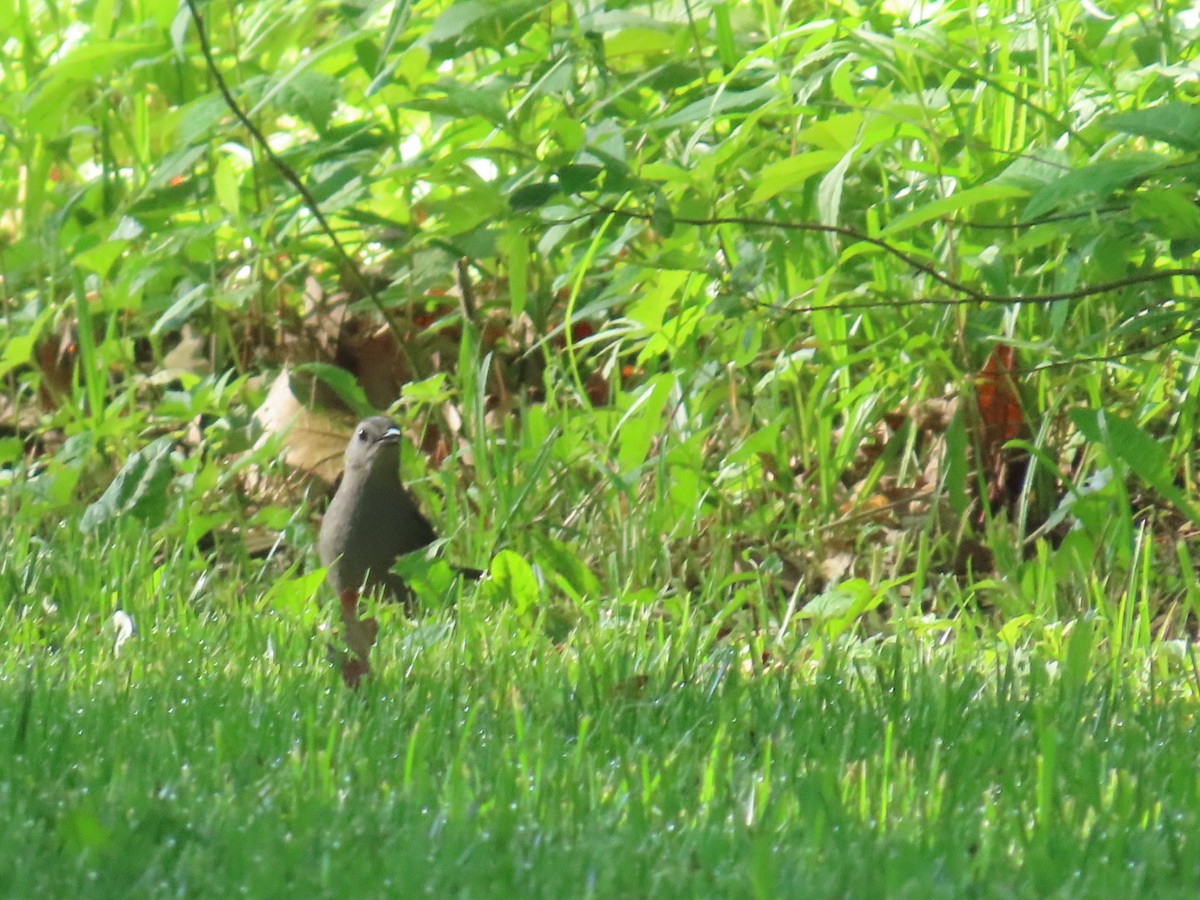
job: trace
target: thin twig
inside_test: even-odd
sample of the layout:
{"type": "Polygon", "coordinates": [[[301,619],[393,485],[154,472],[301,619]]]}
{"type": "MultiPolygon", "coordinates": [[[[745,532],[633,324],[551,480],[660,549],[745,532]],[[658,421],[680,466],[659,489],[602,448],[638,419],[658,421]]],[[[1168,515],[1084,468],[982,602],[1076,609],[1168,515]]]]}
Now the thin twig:
{"type": "MultiPolygon", "coordinates": [[[[1044,304],[1093,296],[1126,287],[1155,282],[1174,277],[1200,277],[1200,268],[1182,267],[1155,270],[1068,291],[1033,295],[1001,295],[979,290],[957,280],[883,239],[869,235],[848,226],[785,221],[743,216],[715,216],[707,218],[674,218],[675,223],[700,227],[727,225],[835,235],[877,247],[955,292],[967,296],[956,298],[923,297],[893,301],[862,301],[797,307],[775,304],[757,304],[783,312],[804,313],[808,312],[922,306],[940,306],[951,307],[989,303],[1006,304],[1044,304]]],[[[598,203],[594,208],[603,213],[648,221],[653,221],[653,214],[636,211],[618,209],[598,203]]]]}
{"type": "Polygon", "coordinates": [[[239,106],[214,60],[201,16],[194,0],[186,0],[197,34],[202,54],[209,70],[228,108],[246,129],[270,162],[280,174],[298,193],[304,206],[310,211],[324,234],[328,237],[341,259],[354,275],[358,288],[365,292],[383,318],[396,340],[397,348],[414,376],[419,374],[414,361],[407,349],[405,338],[389,315],[382,301],[351,255],[347,251],[321,210],[315,197],[289,164],[279,157],[272,149],[263,134],[239,106]]]}

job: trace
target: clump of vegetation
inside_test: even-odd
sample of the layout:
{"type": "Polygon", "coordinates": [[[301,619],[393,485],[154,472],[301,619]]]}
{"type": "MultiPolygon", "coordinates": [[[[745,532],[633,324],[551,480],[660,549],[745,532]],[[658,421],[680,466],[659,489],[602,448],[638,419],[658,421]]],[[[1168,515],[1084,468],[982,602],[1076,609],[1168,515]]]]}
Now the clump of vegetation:
{"type": "Polygon", "coordinates": [[[918,5],[443,3],[18,4],[0,47],[0,481],[2,489],[0,797],[17,840],[0,843],[0,880],[16,895],[300,893],[499,892],[612,895],[1183,895],[1196,885],[1195,728],[1197,359],[1200,114],[1194,76],[1200,24],[1190,4],[918,5]],[[351,423],[383,410],[403,425],[403,478],[444,540],[431,556],[401,562],[419,609],[373,604],[339,615],[312,546],[351,423]],[[349,692],[325,658],[357,623],[372,623],[371,677],[349,692]],[[455,579],[445,557],[489,570],[479,585],[455,579]]]}

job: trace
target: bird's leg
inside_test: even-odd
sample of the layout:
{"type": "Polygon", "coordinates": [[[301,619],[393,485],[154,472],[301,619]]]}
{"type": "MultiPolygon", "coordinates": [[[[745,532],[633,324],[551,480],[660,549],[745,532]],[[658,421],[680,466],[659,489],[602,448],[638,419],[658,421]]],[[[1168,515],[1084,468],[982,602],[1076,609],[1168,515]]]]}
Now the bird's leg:
{"type": "Polygon", "coordinates": [[[362,619],[359,615],[359,599],[358,590],[348,588],[339,595],[341,617],[343,628],[342,637],[348,652],[334,651],[335,661],[339,663],[344,682],[349,688],[357,687],[361,681],[370,672],[369,654],[378,634],[378,624],[375,618],[362,619]]]}

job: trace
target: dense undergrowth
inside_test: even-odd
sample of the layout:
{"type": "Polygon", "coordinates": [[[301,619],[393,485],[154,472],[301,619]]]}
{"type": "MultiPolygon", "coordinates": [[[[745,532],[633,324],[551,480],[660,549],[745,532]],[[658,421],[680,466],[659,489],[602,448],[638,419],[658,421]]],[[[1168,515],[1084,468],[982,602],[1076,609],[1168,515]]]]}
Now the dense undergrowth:
{"type": "Polygon", "coordinates": [[[0,798],[11,835],[0,868],[9,895],[303,894],[393,896],[399,891],[621,895],[1169,896],[1195,894],[1196,531],[1198,189],[1197,16],[1189,3],[924,4],[191,3],[97,1],[66,6],[0,2],[0,243],[1,628],[11,649],[0,667],[0,798]],[[349,419],[387,408],[407,430],[403,473],[456,559],[492,569],[480,587],[458,585],[439,562],[412,570],[425,612],[411,620],[384,607],[375,678],[346,693],[325,661],[331,619],[311,545],[349,419]]]}

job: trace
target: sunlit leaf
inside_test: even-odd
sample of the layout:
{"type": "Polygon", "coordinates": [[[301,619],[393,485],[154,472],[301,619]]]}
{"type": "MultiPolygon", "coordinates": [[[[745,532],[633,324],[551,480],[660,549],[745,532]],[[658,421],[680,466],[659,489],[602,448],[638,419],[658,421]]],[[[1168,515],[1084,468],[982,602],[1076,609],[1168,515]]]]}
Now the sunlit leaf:
{"type": "Polygon", "coordinates": [[[80,528],[87,533],[103,526],[112,526],[117,519],[132,519],[151,529],[156,528],[164,521],[168,505],[168,489],[173,473],[171,458],[174,443],[170,438],[162,437],[130,455],[101,497],[86,509],[80,523],[80,528]]]}

